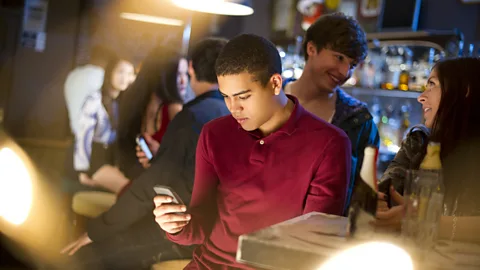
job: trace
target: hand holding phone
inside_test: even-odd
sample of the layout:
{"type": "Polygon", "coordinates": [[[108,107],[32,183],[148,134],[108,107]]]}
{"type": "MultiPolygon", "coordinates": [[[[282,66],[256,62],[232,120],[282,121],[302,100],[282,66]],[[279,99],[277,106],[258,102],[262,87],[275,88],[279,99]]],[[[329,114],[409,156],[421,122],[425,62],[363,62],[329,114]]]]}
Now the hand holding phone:
{"type": "Polygon", "coordinates": [[[153,157],[153,155],[145,139],[142,135],[138,135],[136,138],[136,142],[137,144],[140,148],[145,154],[146,158],[150,161],[153,157]]]}
{"type": "Polygon", "coordinates": [[[170,188],[166,186],[158,185],[154,187],[154,190],[158,196],[154,198],[154,202],[156,207],[154,211],[155,220],[163,230],[167,232],[172,234],[180,232],[189,222],[191,216],[185,213],[187,207],[183,203],[180,197],[170,188]]]}
{"type": "Polygon", "coordinates": [[[181,205],[185,205],[184,204],[179,195],[175,193],[175,191],[169,187],[167,186],[160,185],[156,185],[155,187],[154,185],[154,190],[157,195],[162,195],[171,197],[173,199],[172,203],[181,205]]]}

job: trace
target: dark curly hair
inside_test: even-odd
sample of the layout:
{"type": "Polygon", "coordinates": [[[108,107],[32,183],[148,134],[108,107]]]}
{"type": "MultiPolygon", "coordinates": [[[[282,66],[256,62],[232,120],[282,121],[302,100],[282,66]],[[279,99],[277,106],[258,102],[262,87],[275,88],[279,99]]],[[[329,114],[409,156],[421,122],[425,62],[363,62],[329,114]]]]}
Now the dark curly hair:
{"type": "Polygon", "coordinates": [[[232,75],[238,74],[245,72],[252,74],[260,82],[262,86],[266,86],[271,76],[275,74],[281,74],[282,70],[281,58],[277,49],[273,43],[262,37],[251,34],[243,34],[234,38],[227,43],[217,59],[215,67],[216,73],[217,76],[232,75]]]}
{"type": "Polygon", "coordinates": [[[341,53],[353,59],[357,62],[361,62],[366,58],[368,47],[365,33],[357,21],[353,17],[346,16],[342,13],[332,13],[334,14],[323,15],[310,26],[306,32],[303,43],[303,48],[305,56],[305,60],[308,60],[308,54],[306,53],[307,43],[312,42],[316,46],[317,50],[328,49],[341,53]]]}

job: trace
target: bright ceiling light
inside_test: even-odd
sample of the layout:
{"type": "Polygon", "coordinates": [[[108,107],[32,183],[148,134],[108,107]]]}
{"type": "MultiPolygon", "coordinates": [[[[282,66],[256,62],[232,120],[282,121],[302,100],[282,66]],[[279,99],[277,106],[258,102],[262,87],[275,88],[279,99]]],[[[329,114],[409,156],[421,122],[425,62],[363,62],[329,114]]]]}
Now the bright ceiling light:
{"type": "Polygon", "coordinates": [[[390,243],[374,242],[370,242],[353,247],[328,260],[325,264],[320,267],[319,270],[343,270],[358,269],[381,270],[387,268],[390,270],[413,270],[413,263],[410,255],[403,249],[390,243]]]}
{"type": "Polygon", "coordinates": [[[230,1],[220,0],[172,0],[175,5],[182,8],[189,10],[207,13],[223,15],[238,16],[245,16],[253,14],[254,10],[250,7],[242,4],[230,1]]]}
{"type": "Polygon", "coordinates": [[[0,217],[15,225],[20,225],[27,219],[32,205],[32,180],[27,168],[22,160],[14,151],[9,148],[4,148],[0,150],[0,217]]]}
{"type": "Polygon", "coordinates": [[[154,16],[144,14],[132,13],[125,13],[125,12],[120,14],[120,17],[124,19],[138,21],[157,24],[176,26],[181,26],[183,25],[183,21],[169,18],[154,16]]]}

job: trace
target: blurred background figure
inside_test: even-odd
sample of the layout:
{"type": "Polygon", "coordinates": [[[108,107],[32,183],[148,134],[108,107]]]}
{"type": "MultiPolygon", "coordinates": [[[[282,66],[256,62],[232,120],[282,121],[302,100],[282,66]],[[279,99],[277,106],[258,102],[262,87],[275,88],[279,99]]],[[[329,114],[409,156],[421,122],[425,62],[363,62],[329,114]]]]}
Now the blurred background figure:
{"type": "Polygon", "coordinates": [[[132,63],[123,59],[118,58],[110,60],[105,69],[105,79],[100,91],[94,92],[87,97],[82,107],[79,121],[79,125],[75,133],[74,170],[78,174],[78,178],[82,184],[93,186],[94,184],[90,178],[100,167],[106,164],[116,165],[113,145],[116,140],[116,135],[119,119],[119,102],[120,94],[127,89],[131,82],[134,74],[134,67],[132,63]]]}

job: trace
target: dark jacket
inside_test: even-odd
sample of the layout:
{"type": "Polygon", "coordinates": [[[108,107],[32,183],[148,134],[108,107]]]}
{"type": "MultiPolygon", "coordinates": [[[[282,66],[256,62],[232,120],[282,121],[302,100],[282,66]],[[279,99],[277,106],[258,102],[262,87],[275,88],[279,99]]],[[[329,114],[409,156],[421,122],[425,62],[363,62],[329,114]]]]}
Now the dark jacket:
{"type": "MultiPolygon", "coordinates": [[[[478,154],[480,151],[480,138],[465,140],[442,160],[442,164],[443,178],[445,186],[444,215],[469,216],[480,216],[480,179],[478,176],[480,161],[478,154]]],[[[404,141],[398,153],[388,167],[383,176],[379,185],[379,190],[388,194],[390,183],[402,195],[408,170],[418,170],[426,152],[426,148],[428,144],[429,130],[423,126],[419,125],[412,128],[404,141]]]]}
{"type": "Polygon", "coordinates": [[[351,176],[347,198],[346,206],[349,206],[352,193],[357,179],[358,179],[364,156],[364,150],[366,146],[373,146],[379,149],[380,139],[377,126],[375,124],[366,104],[352,97],[339,88],[336,92],[337,93],[336,110],[332,120],[332,124],[342,129],[347,135],[351,141],[352,157],[352,166],[351,176]]]}
{"type": "Polygon", "coordinates": [[[403,194],[405,180],[407,176],[407,171],[411,169],[418,169],[426,153],[426,147],[428,143],[428,136],[430,135],[430,131],[425,126],[417,125],[412,128],[407,135],[395,157],[391,162],[380,180],[379,191],[388,194],[389,186],[393,185],[396,190],[401,194],[403,194]]]}
{"type": "Polygon", "coordinates": [[[178,113],[170,123],[164,136],[157,156],[153,159],[151,167],[141,174],[109,210],[98,217],[89,222],[87,230],[89,237],[94,241],[99,241],[126,229],[134,223],[147,215],[151,215],[154,208],[153,199],[155,195],[153,188],[156,184],[170,186],[178,194],[187,206],[190,202],[194,179],[196,147],[200,132],[204,124],[216,118],[230,114],[219,91],[211,91],[196,98],[184,106],[182,111],[178,113]]]}

